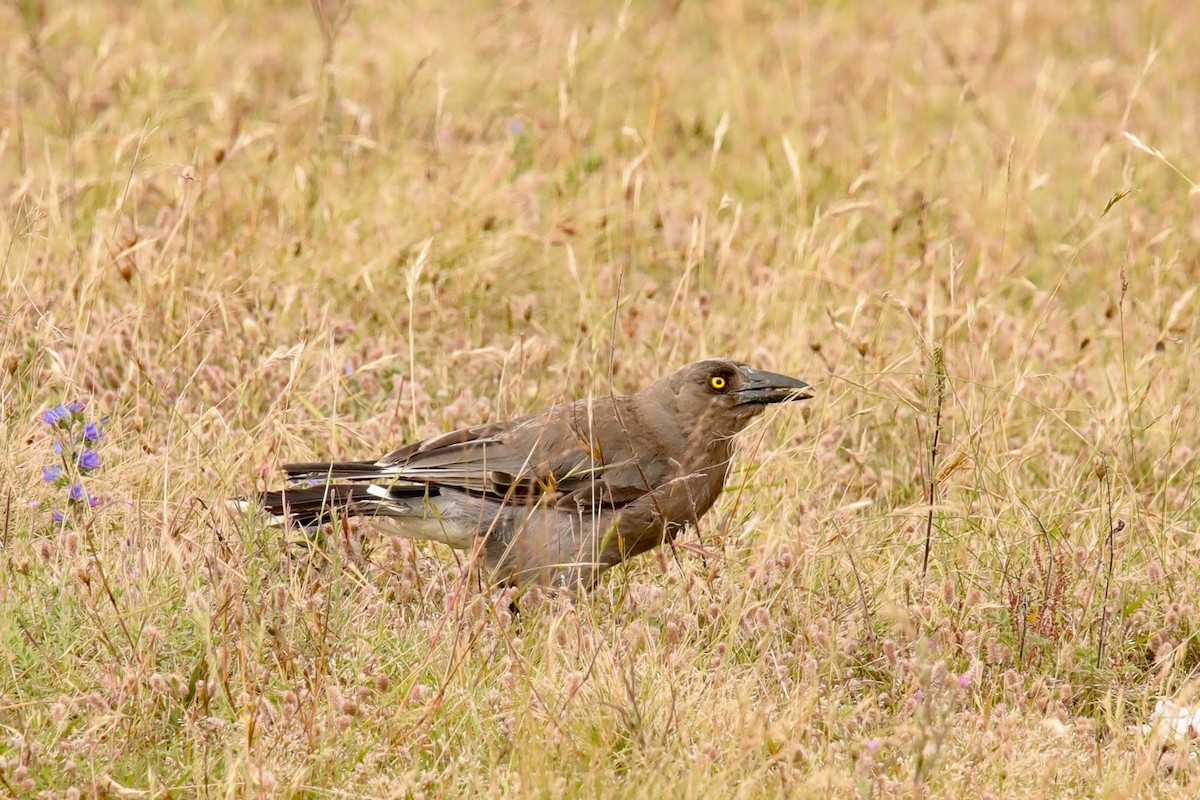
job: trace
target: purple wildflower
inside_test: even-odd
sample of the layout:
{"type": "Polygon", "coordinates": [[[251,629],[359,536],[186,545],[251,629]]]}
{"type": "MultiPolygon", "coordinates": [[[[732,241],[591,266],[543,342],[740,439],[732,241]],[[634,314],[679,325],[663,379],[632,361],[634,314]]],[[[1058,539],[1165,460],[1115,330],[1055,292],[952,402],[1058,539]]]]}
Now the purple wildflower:
{"type": "Polygon", "coordinates": [[[53,426],[60,424],[60,422],[70,416],[70,412],[61,404],[46,410],[42,415],[42,420],[47,424],[53,426]]]}
{"type": "Polygon", "coordinates": [[[94,450],[85,450],[80,458],[80,468],[86,471],[98,469],[101,463],[99,455],[94,450]]]}
{"type": "Polygon", "coordinates": [[[42,466],[42,480],[46,482],[51,483],[59,479],[62,474],[62,468],[57,465],[50,466],[42,466]]]}
{"type": "Polygon", "coordinates": [[[879,741],[875,739],[872,739],[867,742],[867,749],[871,752],[875,752],[879,749],[880,745],[879,741]]]}
{"type": "Polygon", "coordinates": [[[970,684],[970,677],[968,674],[964,674],[958,677],[958,685],[963,689],[967,688],[970,684]]]}
{"type": "Polygon", "coordinates": [[[58,511],[54,511],[51,516],[55,522],[62,522],[66,519],[62,512],[58,511]]]}
{"type": "Polygon", "coordinates": [[[71,501],[81,501],[85,499],[86,495],[83,485],[80,483],[72,483],[68,492],[68,496],[71,501]]]}
{"type": "Polygon", "coordinates": [[[94,422],[92,423],[87,423],[84,428],[84,437],[87,442],[97,442],[102,436],[99,426],[94,422]]]}
{"type": "Polygon", "coordinates": [[[63,451],[63,443],[60,441],[54,441],[54,452],[59,455],[62,455],[63,451]]]}
{"type": "Polygon", "coordinates": [[[99,497],[95,495],[88,496],[88,504],[90,508],[95,508],[100,505],[101,501],[99,497]]]}
{"type": "Polygon", "coordinates": [[[67,405],[67,410],[72,414],[80,414],[86,409],[86,403],[79,401],[73,401],[67,405]]]}

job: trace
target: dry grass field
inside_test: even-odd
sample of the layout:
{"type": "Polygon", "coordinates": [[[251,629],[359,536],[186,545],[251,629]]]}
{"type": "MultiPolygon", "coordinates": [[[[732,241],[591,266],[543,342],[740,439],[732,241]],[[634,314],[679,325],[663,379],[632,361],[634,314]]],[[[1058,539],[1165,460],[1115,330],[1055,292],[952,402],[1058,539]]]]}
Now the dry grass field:
{"type": "Polygon", "coordinates": [[[1192,698],[1200,669],[1200,315],[1200,126],[1200,6],[1193,2],[850,2],[354,2],[5,0],[0,26],[0,796],[56,798],[677,797],[1196,797],[1200,766],[1187,749],[1135,731],[1160,698],[1192,698]],[[279,483],[279,463],[333,456],[366,458],[405,440],[594,393],[632,390],[690,360],[723,354],[810,380],[818,398],[772,411],[745,433],[729,490],[693,535],[614,571],[588,596],[530,593],[513,619],[505,592],[480,590],[442,546],[386,540],[364,526],[284,532],[226,509],[227,499],[279,483]],[[43,414],[73,400],[87,406],[54,425],[43,414]]]}

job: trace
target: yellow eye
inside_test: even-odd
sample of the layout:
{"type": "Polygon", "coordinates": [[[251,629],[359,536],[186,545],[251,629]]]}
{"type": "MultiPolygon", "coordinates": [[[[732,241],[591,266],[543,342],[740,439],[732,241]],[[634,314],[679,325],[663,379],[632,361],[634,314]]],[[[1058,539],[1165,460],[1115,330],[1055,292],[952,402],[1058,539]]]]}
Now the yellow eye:
{"type": "Polygon", "coordinates": [[[726,386],[726,378],[719,376],[715,376],[710,379],[710,386],[715,390],[723,390],[726,386]]]}

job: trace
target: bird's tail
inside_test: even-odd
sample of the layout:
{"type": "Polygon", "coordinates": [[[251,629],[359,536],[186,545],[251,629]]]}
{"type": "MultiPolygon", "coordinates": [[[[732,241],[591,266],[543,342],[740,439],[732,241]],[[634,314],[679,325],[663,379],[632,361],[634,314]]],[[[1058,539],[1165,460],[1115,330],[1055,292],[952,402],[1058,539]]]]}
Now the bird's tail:
{"type": "Polygon", "coordinates": [[[385,483],[372,462],[343,462],[284,465],[284,470],[292,481],[307,481],[310,485],[263,492],[254,497],[235,500],[229,505],[245,513],[258,508],[270,515],[274,524],[282,526],[293,525],[303,527],[317,526],[344,517],[382,517],[410,515],[413,511],[412,500],[429,494],[429,488],[424,485],[385,483]],[[332,481],[365,481],[361,483],[336,483],[332,481]],[[376,483],[365,483],[373,478],[376,483]]]}
{"type": "Polygon", "coordinates": [[[278,525],[295,525],[301,527],[317,526],[344,516],[358,516],[364,503],[375,500],[367,493],[367,487],[333,484],[323,486],[289,488],[279,491],[266,491],[251,500],[236,501],[241,510],[248,511],[255,507],[259,507],[273,518],[273,522],[278,525]]]}
{"type": "Polygon", "coordinates": [[[372,461],[351,461],[349,462],[316,462],[285,464],[281,467],[290,481],[320,481],[324,482],[342,480],[352,481],[377,480],[383,473],[382,468],[372,461]]]}

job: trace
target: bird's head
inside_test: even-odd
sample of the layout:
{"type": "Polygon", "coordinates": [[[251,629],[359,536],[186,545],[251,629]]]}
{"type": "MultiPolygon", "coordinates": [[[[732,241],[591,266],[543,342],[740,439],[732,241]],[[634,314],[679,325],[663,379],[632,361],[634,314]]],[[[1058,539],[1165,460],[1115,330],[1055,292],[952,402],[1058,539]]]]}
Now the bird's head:
{"type": "Polygon", "coordinates": [[[812,387],[804,381],[780,374],[757,369],[743,363],[726,359],[709,359],[690,364],[667,379],[675,398],[676,410],[686,418],[692,419],[717,435],[726,435],[738,432],[770,405],[813,397],[812,387]]]}

